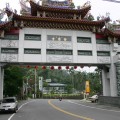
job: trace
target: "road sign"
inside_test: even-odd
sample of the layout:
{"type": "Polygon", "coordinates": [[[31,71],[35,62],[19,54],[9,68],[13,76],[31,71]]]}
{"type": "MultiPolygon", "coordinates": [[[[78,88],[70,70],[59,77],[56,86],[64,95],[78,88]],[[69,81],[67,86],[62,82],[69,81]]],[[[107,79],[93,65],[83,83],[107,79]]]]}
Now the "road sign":
{"type": "Polygon", "coordinates": [[[43,89],[43,78],[41,77],[39,77],[39,90],[42,91],[43,89]]]}
{"type": "Polygon", "coordinates": [[[86,81],[85,90],[85,92],[89,94],[90,92],[90,88],[89,81],[86,81]]]}
{"type": "Polygon", "coordinates": [[[51,82],[51,79],[46,79],[46,82],[51,82]]]}

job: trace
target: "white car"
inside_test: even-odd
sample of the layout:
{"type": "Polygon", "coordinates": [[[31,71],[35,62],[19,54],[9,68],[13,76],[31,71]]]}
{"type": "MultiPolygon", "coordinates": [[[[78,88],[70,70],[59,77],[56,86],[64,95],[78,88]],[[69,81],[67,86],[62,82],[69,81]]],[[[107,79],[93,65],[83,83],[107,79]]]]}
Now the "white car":
{"type": "Polygon", "coordinates": [[[94,95],[91,97],[89,97],[89,100],[92,102],[98,102],[98,95],[94,95]]]}
{"type": "Polygon", "coordinates": [[[18,102],[16,98],[17,97],[9,97],[5,98],[1,101],[0,106],[0,111],[2,112],[7,111],[11,111],[15,113],[17,112],[18,108],[18,102]]]}

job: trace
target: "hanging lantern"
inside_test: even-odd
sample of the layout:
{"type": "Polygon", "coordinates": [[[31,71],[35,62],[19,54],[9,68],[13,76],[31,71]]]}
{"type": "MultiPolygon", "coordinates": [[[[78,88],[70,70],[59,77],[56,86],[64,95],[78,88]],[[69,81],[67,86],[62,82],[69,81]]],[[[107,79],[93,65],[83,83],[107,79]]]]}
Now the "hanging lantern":
{"type": "Polygon", "coordinates": [[[27,68],[30,68],[32,66],[28,65],[27,68]]]}
{"type": "Polygon", "coordinates": [[[58,66],[58,68],[60,71],[62,67],[60,66],[58,66]]]}
{"type": "Polygon", "coordinates": [[[46,66],[42,66],[42,69],[46,69],[46,66]]]}
{"type": "Polygon", "coordinates": [[[81,68],[84,68],[84,65],[80,65],[81,68]]]}
{"type": "Polygon", "coordinates": [[[50,69],[53,70],[54,70],[54,66],[51,66],[50,69]]]}
{"type": "Polygon", "coordinates": [[[69,69],[69,66],[66,66],[66,69],[69,69]]]}
{"type": "Polygon", "coordinates": [[[89,68],[92,66],[88,65],[89,68]]]}
{"type": "Polygon", "coordinates": [[[74,69],[77,69],[77,66],[74,66],[74,69]]]}
{"type": "Polygon", "coordinates": [[[38,66],[35,66],[35,69],[38,69],[38,66]]]}

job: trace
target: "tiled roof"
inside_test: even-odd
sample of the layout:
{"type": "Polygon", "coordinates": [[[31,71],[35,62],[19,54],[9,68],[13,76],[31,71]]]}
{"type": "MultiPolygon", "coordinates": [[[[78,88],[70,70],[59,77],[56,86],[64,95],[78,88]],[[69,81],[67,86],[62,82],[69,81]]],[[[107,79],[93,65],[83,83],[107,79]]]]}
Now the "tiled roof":
{"type": "Polygon", "coordinates": [[[17,20],[20,21],[18,20],[24,21],[24,26],[27,27],[32,27],[51,28],[65,29],[84,30],[88,31],[92,31],[93,27],[95,27],[101,29],[103,26],[104,28],[105,22],[106,21],[109,19],[99,20],[101,21],[95,21],[81,20],[67,19],[51,18],[45,18],[33,16],[22,16],[14,14],[13,16],[13,20],[17,20]]]}
{"type": "Polygon", "coordinates": [[[30,0],[31,10],[31,14],[32,16],[36,16],[37,15],[37,11],[41,11],[54,12],[59,13],[57,12],[65,14],[68,13],[81,15],[82,20],[91,8],[91,6],[87,6],[83,8],[79,9],[74,9],[62,8],[48,7],[50,6],[44,7],[46,6],[41,6],[31,1],[30,0]]]}
{"type": "Polygon", "coordinates": [[[104,20],[94,21],[84,20],[74,19],[54,18],[41,17],[33,16],[28,16],[18,15],[14,13],[12,13],[12,12],[8,10],[6,11],[9,16],[11,15],[9,14],[13,14],[13,22],[16,21],[20,21],[18,22],[23,21],[24,23],[24,27],[31,27],[44,28],[48,28],[63,29],[81,30],[89,31],[93,31],[93,27],[95,27],[96,30],[95,31],[99,30],[97,29],[101,29],[105,26],[105,22],[107,22],[111,19],[107,18],[103,19],[104,20]]]}
{"type": "Polygon", "coordinates": [[[35,16],[23,16],[15,14],[14,13],[14,17],[13,15],[14,19],[25,20],[31,21],[29,20],[40,21],[53,22],[68,23],[74,23],[75,25],[75,23],[87,25],[95,25],[102,26],[102,28],[105,24],[105,21],[108,21],[110,19],[108,18],[102,20],[96,21],[83,20],[71,19],[66,19],[52,18],[37,17],[35,16]]]}
{"type": "Polygon", "coordinates": [[[8,29],[12,26],[12,22],[4,22],[0,24],[0,29],[8,29]]]}
{"type": "Polygon", "coordinates": [[[120,31],[119,33],[115,31],[112,31],[106,28],[104,31],[104,34],[107,36],[113,37],[120,38],[120,31]]]}

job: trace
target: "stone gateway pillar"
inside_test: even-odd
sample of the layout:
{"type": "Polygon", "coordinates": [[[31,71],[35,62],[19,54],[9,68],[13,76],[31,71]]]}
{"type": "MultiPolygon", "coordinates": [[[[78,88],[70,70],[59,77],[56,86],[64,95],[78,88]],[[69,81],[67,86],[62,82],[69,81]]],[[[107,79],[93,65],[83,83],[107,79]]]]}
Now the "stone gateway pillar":
{"type": "Polygon", "coordinates": [[[110,96],[111,93],[110,88],[110,78],[108,76],[108,71],[105,66],[102,70],[102,75],[103,89],[103,96],[110,96]]]}
{"type": "Polygon", "coordinates": [[[0,99],[3,99],[3,89],[4,77],[4,69],[1,65],[0,68],[0,99]]]}

